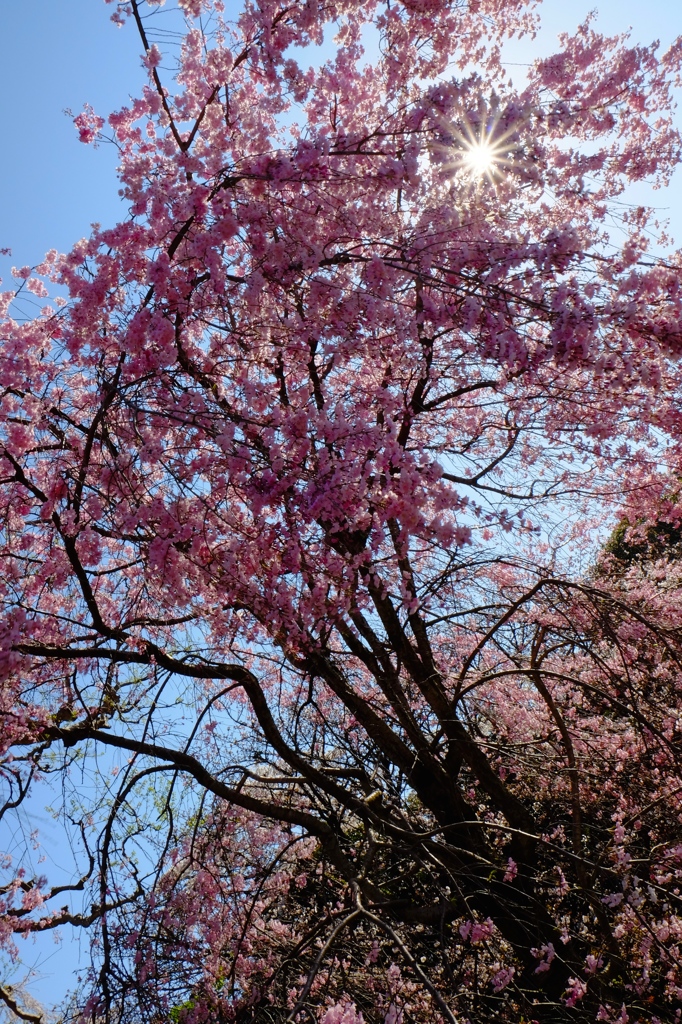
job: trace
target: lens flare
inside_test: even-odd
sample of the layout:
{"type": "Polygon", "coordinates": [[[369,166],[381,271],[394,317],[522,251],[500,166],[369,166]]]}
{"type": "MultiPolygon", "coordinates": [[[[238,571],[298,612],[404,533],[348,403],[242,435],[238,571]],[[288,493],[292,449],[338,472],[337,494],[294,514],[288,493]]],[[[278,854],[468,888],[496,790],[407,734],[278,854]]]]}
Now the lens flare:
{"type": "Polygon", "coordinates": [[[501,155],[493,145],[486,141],[483,141],[472,144],[467,148],[462,157],[462,165],[469,170],[473,176],[491,175],[495,170],[497,165],[497,157],[501,155]]]}
{"type": "Polygon", "coordinates": [[[526,173],[528,163],[520,137],[525,121],[521,119],[510,122],[496,104],[485,105],[481,103],[476,114],[468,112],[453,120],[442,120],[442,134],[432,148],[432,154],[444,169],[451,172],[453,181],[459,179],[461,184],[467,180],[476,187],[499,186],[509,175],[522,176],[526,173]]]}

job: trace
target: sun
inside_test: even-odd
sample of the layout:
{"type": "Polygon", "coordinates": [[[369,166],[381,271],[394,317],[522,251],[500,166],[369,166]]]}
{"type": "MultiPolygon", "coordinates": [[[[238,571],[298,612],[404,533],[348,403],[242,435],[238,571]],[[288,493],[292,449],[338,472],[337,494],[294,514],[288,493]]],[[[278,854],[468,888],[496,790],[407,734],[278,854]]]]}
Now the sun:
{"type": "Polygon", "coordinates": [[[469,170],[472,175],[476,177],[493,174],[497,165],[497,159],[500,155],[497,149],[487,141],[477,141],[468,145],[461,158],[462,165],[469,170]]]}
{"type": "Polygon", "coordinates": [[[523,124],[516,119],[508,124],[496,101],[489,104],[480,103],[477,114],[463,113],[454,121],[443,122],[443,134],[433,150],[439,163],[452,173],[453,180],[469,180],[476,188],[488,185],[496,188],[509,175],[522,170],[525,162],[519,136],[523,124]]]}

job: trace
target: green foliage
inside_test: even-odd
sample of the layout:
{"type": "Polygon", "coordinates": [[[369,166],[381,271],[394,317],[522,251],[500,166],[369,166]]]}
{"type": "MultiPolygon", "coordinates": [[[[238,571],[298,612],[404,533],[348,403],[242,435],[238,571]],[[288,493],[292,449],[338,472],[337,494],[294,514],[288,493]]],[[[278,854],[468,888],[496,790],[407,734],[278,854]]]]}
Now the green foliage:
{"type": "Polygon", "coordinates": [[[636,563],[664,558],[670,561],[677,561],[682,555],[682,522],[659,519],[647,527],[643,520],[632,526],[626,517],[614,529],[603,550],[625,569],[636,563]]]}
{"type": "Polygon", "coordinates": [[[195,1008],[196,1004],[194,998],[190,998],[183,1003],[171,1008],[169,1015],[170,1021],[174,1024],[181,1024],[185,1014],[195,1008]]]}

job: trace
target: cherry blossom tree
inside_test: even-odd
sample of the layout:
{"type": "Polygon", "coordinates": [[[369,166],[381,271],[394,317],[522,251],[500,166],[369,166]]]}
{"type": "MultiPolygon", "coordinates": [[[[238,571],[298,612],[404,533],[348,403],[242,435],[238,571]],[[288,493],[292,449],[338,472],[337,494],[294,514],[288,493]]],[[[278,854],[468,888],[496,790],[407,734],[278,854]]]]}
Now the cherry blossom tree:
{"type": "MultiPolygon", "coordinates": [[[[667,184],[682,155],[670,91],[681,80],[682,40],[667,52],[598,34],[588,21],[518,87],[507,82],[500,59],[504,38],[534,30],[528,0],[249,1],[229,17],[220,0],[179,0],[183,34],[169,32],[162,0],[111,2],[114,21],[139,34],[149,81],[142,95],[106,120],[88,107],[74,120],[82,141],[116,144],[128,218],[31,267],[14,268],[15,286],[3,294],[0,371],[0,704],[5,817],[24,814],[47,792],[74,847],[74,880],[57,883],[6,857],[0,908],[0,943],[13,956],[16,936],[69,926],[90,930],[94,962],[72,1009],[73,1018],[106,1021],[367,1024],[679,1020],[682,1013],[681,543],[682,264],[647,207],[627,205],[631,183],[667,184]],[[22,315],[27,293],[45,303],[37,315],[22,315]]],[[[11,1013],[33,1021],[31,1009],[0,993],[11,1013]]]]}

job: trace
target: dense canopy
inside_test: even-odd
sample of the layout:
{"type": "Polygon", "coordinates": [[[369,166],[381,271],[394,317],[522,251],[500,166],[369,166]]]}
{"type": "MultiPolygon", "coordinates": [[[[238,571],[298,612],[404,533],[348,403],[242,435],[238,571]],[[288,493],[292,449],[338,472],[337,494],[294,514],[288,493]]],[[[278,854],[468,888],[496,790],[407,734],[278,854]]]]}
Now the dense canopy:
{"type": "MultiPolygon", "coordinates": [[[[106,120],[88,107],[75,120],[82,142],[114,141],[129,217],[32,267],[17,268],[0,310],[0,732],[6,820],[50,801],[74,851],[71,883],[33,875],[31,850],[2,864],[0,944],[16,956],[15,936],[65,925],[91,930],[92,964],[64,1018],[125,1024],[303,1024],[665,1022],[682,1016],[682,617],[681,594],[682,258],[668,246],[651,209],[628,204],[632,182],[666,185],[682,154],[671,95],[682,74],[682,40],[668,51],[598,34],[589,20],[514,86],[500,63],[504,38],[533,31],[533,5],[523,0],[250,0],[228,11],[219,0],[179,0],[175,16],[158,0],[107,1],[124,31],[138,31],[150,80],[142,95],[106,120]],[[28,293],[45,305],[26,317],[28,293]]],[[[0,986],[6,1009],[33,1022],[41,1013],[0,986]]]]}

